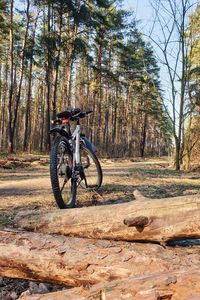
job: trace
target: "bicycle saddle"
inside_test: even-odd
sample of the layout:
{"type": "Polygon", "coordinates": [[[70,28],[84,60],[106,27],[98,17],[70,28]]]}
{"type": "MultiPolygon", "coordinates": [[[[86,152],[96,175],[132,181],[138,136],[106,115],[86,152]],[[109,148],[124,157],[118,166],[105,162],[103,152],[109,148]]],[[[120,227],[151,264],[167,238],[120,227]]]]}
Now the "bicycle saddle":
{"type": "Polygon", "coordinates": [[[61,112],[57,114],[57,117],[60,118],[67,118],[65,119],[69,118],[73,117],[73,116],[78,114],[82,111],[78,108],[74,108],[76,109],[66,110],[61,112]]]}
{"type": "Polygon", "coordinates": [[[82,111],[78,108],[73,108],[75,109],[67,110],[66,110],[57,114],[57,118],[67,119],[71,119],[73,121],[78,119],[76,118],[80,119],[78,118],[83,118],[88,114],[92,112],[91,110],[86,112],[80,112],[82,111]]]}

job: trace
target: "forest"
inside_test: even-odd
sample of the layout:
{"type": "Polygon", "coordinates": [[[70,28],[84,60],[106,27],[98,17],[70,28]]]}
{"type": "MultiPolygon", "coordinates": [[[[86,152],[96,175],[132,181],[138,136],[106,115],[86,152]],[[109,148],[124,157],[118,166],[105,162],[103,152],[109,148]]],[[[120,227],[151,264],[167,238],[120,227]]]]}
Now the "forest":
{"type": "Polygon", "coordinates": [[[159,77],[159,69],[151,44],[145,41],[138,29],[133,13],[122,9],[118,1],[63,1],[35,1],[29,0],[22,2],[1,0],[0,28],[1,32],[0,75],[0,150],[10,152],[23,151],[34,152],[32,151],[47,152],[50,147],[50,139],[49,132],[51,120],[55,118],[57,113],[67,108],[76,107],[93,110],[93,114],[84,125],[86,134],[98,148],[102,156],[116,157],[154,155],[166,155],[171,151],[172,141],[172,126],[162,103],[162,93],[159,77]]]}
{"type": "Polygon", "coordinates": [[[200,299],[200,213],[200,80],[200,3],[193,0],[165,0],[137,1],[137,6],[132,10],[127,8],[127,0],[0,0],[0,300],[113,300],[191,300],[200,299]],[[148,1],[153,13],[148,28],[143,28],[137,14],[142,1],[145,10],[148,1]],[[49,134],[58,113],[71,108],[81,108],[61,116],[55,128],[55,137],[49,134]],[[98,149],[97,153],[80,133],[79,120],[85,135],[98,149]],[[74,136],[68,131],[69,121],[75,125],[77,130],[74,136]],[[82,113],[91,109],[93,113],[82,113]]]}
{"type": "MultiPolygon", "coordinates": [[[[180,21],[175,17],[174,22],[179,35],[179,43],[182,47],[176,54],[178,60],[183,60],[181,75],[176,79],[177,65],[172,69],[168,59],[164,62],[167,66],[172,86],[173,112],[167,108],[164,98],[164,92],[160,79],[158,62],[154,52],[152,39],[147,40],[138,29],[138,23],[133,12],[123,9],[122,2],[115,0],[81,0],[35,1],[31,0],[23,1],[0,0],[0,32],[1,36],[0,59],[0,151],[10,153],[18,151],[31,152],[48,152],[51,144],[49,133],[52,119],[55,119],[57,113],[68,108],[79,107],[83,109],[93,109],[93,114],[84,125],[85,133],[98,148],[102,156],[112,157],[135,157],[171,155],[173,151],[175,141],[177,168],[178,170],[185,154],[189,160],[194,145],[191,141],[191,128],[196,121],[194,109],[194,102],[199,101],[199,5],[185,26],[186,20],[188,1],[183,6],[180,21]],[[180,108],[177,109],[176,89],[173,85],[175,80],[181,81],[180,95],[181,101],[180,108]],[[177,117],[181,121],[176,125],[177,117]]],[[[169,29],[163,50],[166,59],[171,33],[169,29]]],[[[173,13],[178,5],[174,2],[173,13]]]]}

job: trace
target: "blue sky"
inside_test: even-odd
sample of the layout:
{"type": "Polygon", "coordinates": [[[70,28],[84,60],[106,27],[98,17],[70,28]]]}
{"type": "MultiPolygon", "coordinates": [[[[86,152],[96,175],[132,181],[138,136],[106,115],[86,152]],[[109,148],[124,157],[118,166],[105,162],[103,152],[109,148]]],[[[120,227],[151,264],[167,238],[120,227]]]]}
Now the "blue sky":
{"type": "Polygon", "coordinates": [[[124,4],[125,8],[129,9],[129,8],[134,10],[136,14],[136,18],[139,19],[140,19],[145,22],[149,19],[152,13],[151,6],[150,8],[149,0],[124,0],[124,4]]]}
{"type": "MultiPolygon", "coordinates": [[[[150,2],[153,2],[150,0],[124,0],[124,8],[129,9],[133,9],[135,13],[136,20],[140,20],[137,26],[140,32],[144,34],[144,39],[150,42],[154,49],[160,68],[160,72],[161,86],[164,91],[165,103],[171,113],[171,86],[169,78],[168,71],[165,65],[160,61],[164,59],[163,58],[163,53],[158,49],[160,48],[154,44],[148,37],[150,32],[152,37],[159,45],[163,45],[164,40],[162,32],[159,25],[159,22],[155,21],[155,24],[154,21],[155,17],[153,8],[151,6],[150,2]],[[154,30],[151,32],[152,25],[153,25],[154,30]]],[[[177,40],[178,40],[175,34],[169,48],[168,47],[169,58],[170,64],[173,70],[175,64],[178,51],[177,49],[178,45],[177,40]]],[[[164,28],[170,28],[172,24],[171,18],[163,13],[162,5],[160,12],[162,16],[167,17],[160,20],[168,22],[164,28]]],[[[200,0],[190,0],[189,3],[193,5],[189,10],[188,15],[194,12],[194,11],[198,2],[200,4],[200,0]]],[[[180,99],[180,81],[176,79],[175,86],[177,93],[177,106],[180,99]]],[[[179,57],[178,64],[178,68],[177,72],[180,73],[181,67],[181,61],[179,57]]],[[[176,5],[181,4],[181,0],[176,0],[176,5]]]]}
{"type": "MultiPolygon", "coordinates": [[[[151,29],[152,23],[154,19],[154,15],[153,10],[150,4],[150,0],[124,0],[124,8],[129,9],[133,9],[135,13],[136,19],[136,20],[140,21],[137,26],[141,33],[148,35],[151,29]]],[[[169,82],[168,75],[166,68],[166,67],[159,63],[159,60],[158,63],[160,68],[160,72],[161,86],[164,91],[164,94],[166,99],[171,98],[170,92],[171,90],[171,86],[169,82]]],[[[154,49],[156,56],[157,57],[161,56],[162,58],[162,54],[159,51],[158,47],[147,38],[149,37],[144,36],[144,39],[150,42],[154,49]]],[[[154,31],[155,35],[159,38],[159,30],[155,24],[154,31]]],[[[166,104],[169,110],[170,112],[171,110],[171,104],[170,106],[167,100],[166,104]]]]}

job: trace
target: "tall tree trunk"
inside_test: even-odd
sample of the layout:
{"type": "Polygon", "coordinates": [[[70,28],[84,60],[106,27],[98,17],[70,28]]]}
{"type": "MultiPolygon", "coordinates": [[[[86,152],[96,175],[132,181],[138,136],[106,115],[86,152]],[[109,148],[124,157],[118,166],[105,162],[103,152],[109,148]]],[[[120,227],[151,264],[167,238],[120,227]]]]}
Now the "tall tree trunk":
{"type": "Polygon", "coordinates": [[[148,116],[146,112],[144,114],[144,118],[142,126],[141,140],[140,145],[140,154],[142,158],[144,157],[146,142],[147,130],[148,120],[148,116]]]}
{"type": "Polygon", "coordinates": [[[25,66],[25,53],[27,42],[29,28],[30,20],[30,15],[29,11],[30,5],[30,0],[27,0],[27,4],[26,15],[27,19],[25,33],[23,44],[22,52],[21,67],[21,71],[19,83],[18,90],[16,97],[15,103],[14,116],[13,120],[12,129],[13,138],[14,138],[17,122],[18,111],[21,94],[22,84],[24,74],[25,66]]]}
{"type": "Polygon", "coordinates": [[[181,81],[181,88],[180,103],[179,116],[178,133],[178,137],[176,153],[176,170],[180,170],[181,160],[181,144],[183,140],[183,128],[184,116],[183,116],[185,100],[185,96],[186,78],[186,71],[185,52],[185,23],[184,25],[185,19],[185,8],[183,4],[183,20],[181,26],[181,50],[182,62],[181,81]]]}
{"type": "MultiPolygon", "coordinates": [[[[102,92],[102,62],[103,48],[101,43],[99,46],[98,53],[98,55],[97,60],[98,58],[97,69],[98,71],[97,76],[97,80],[98,98],[97,115],[98,122],[97,125],[97,144],[99,144],[101,139],[101,128],[102,122],[101,117],[102,111],[102,103],[103,97],[102,92]]],[[[103,37],[102,38],[103,40],[103,37]]]]}
{"type": "Polygon", "coordinates": [[[45,118],[45,97],[46,93],[44,85],[42,83],[41,88],[41,115],[40,126],[41,130],[40,139],[40,152],[43,152],[44,140],[44,134],[45,118]]]}
{"type": "Polygon", "coordinates": [[[112,143],[114,146],[116,142],[117,128],[117,116],[118,102],[118,98],[119,94],[118,87],[116,87],[116,93],[114,101],[113,113],[112,122],[113,120],[112,125],[113,125],[112,136],[112,143]]]}
{"type": "MultiPolygon", "coordinates": [[[[46,83],[47,87],[46,94],[46,137],[45,148],[48,152],[50,149],[50,133],[49,135],[50,127],[50,122],[51,116],[50,118],[51,96],[51,86],[52,68],[52,53],[51,44],[48,43],[47,50],[47,58],[46,77],[46,83]]],[[[47,21],[47,34],[49,41],[51,37],[51,5],[49,2],[48,6],[47,21]]]]}
{"type": "MultiPolygon", "coordinates": [[[[108,77],[108,81],[106,87],[106,91],[105,95],[106,99],[105,110],[104,130],[103,139],[104,147],[106,154],[107,154],[109,146],[108,144],[109,138],[109,124],[110,108],[111,92],[110,88],[111,84],[110,85],[110,80],[108,77]]],[[[113,45],[110,45],[110,48],[108,54],[108,72],[111,72],[111,63],[112,53],[111,46],[113,45]]]]}
{"type": "Polygon", "coordinates": [[[8,151],[9,153],[13,153],[14,148],[13,141],[12,120],[13,122],[12,113],[12,104],[13,100],[14,80],[14,69],[13,71],[14,65],[14,46],[13,27],[13,16],[14,0],[10,0],[10,24],[9,39],[10,45],[9,43],[10,51],[10,84],[9,93],[8,112],[8,151]]]}
{"type": "MultiPolygon", "coordinates": [[[[0,59],[0,102],[2,98],[2,87],[3,89],[2,84],[3,86],[2,81],[2,68],[3,70],[1,61],[0,59]]],[[[0,119],[0,125],[1,123],[1,117],[0,119]]]]}
{"type": "MultiPolygon", "coordinates": [[[[71,36],[68,44],[66,58],[66,65],[64,79],[64,87],[63,91],[64,105],[65,108],[70,108],[72,105],[71,96],[72,82],[72,73],[74,61],[74,43],[77,37],[78,32],[78,28],[79,24],[74,19],[73,30],[72,28],[72,33],[70,31],[70,16],[68,16],[68,28],[67,30],[69,35],[71,33],[71,36]]],[[[74,5],[77,11],[78,12],[80,8],[80,0],[76,0],[74,5]]]]}
{"type": "Polygon", "coordinates": [[[25,121],[25,130],[24,134],[23,151],[27,151],[29,148],[29,152],[30,152],[31,134],[31,113],[30,115],[31,107],[31,98],[32,82],[32,78],[33,60],[33,55],[35,43],[35,35],[37,24],[38,16],[37,16],[34,23],[34,27],[32,35],[31,51],[30,60],[29,70],[28,81],[28,90],[26,106],[25,121]]]}
{"type": "Polygon", "coordinates": [[[0,138],[0,149],[3,150],[4,148],[5,139],[5,135],[6,131],[5,132],[6,122],[6,102],[8,86],[8,67],[9,69],[8,57],[4,66],[4,73],[3,82],[2,99],[2,104],[1,117],[1,121],[0,138]]]}
{"type": "Polygon", "coordinates": [[[60,61],[61,48],[62,36],[63,18],[63,2],[62,0],[60,4],[59,17],[59,29],[58,46],[58,51],[55,64],[55,74],[54,89],[53,100],[52,104],[53,110],[53,119],[57,118],[56,117],[57,109],[57,98],[58,80],[59,71],[60,61]]]}

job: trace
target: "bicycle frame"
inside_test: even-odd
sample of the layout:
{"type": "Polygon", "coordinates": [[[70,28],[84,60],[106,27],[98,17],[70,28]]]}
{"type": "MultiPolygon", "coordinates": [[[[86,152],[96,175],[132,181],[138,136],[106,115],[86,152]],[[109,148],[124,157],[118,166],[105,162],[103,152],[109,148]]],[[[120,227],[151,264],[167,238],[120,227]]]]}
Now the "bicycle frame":
{"type": "Polygon", "coordinates": [[[72,110],[67,110],[57,114],[57,119],[52,121],[53,127],[50,132],[53,136],[50,158],[50,172],[52,188],[56,202],[60,208],[71,208],[75,206],[77,188],[80,186],[85,189],[96,190],[101,186],[102,180],[102,171],[98,160],[95,154],[96,150],[95,146],[83,135],[79,121],[93,111],[82,112],[80,109],[74,109],[72,110]],[[76,122],[75,129],[71,133],[70,126],[70,122],[76,122]]]}
{"type": "MultiPolygon", "coordinates": [[[[60,127],[54,127],[50,130],[50,134],[58,134],[62,136],[66,137],[67,141],[70,141],[71,139],[71,144],[72,144],[76,143],[74,141],[76,138],[77,131],[79,131],[80,135],[78,137],[79,141],[79,145],[82,141],[86,147],[91,151],[94,153],[98,150],[96,148],[85,136],[81,136],[81,132],[80,125],[81,124],[77,125],[75,130],[74,131],[72,135],[71,135],[69,127],[65,129],[64,128],[59,126],[60,127]],[[72,137],[73,135],[73,139],[72,137]],[[77,129],[78,128],[80,129],[77,129]]],[[[80,160],[78,159],[76,160],[80,162],[80,160]]],[[[69,126],[69,125],[70,124],[66,125],[69,126]]],[[[80,151],[80,148],[79,149],[80,151]]]]}

